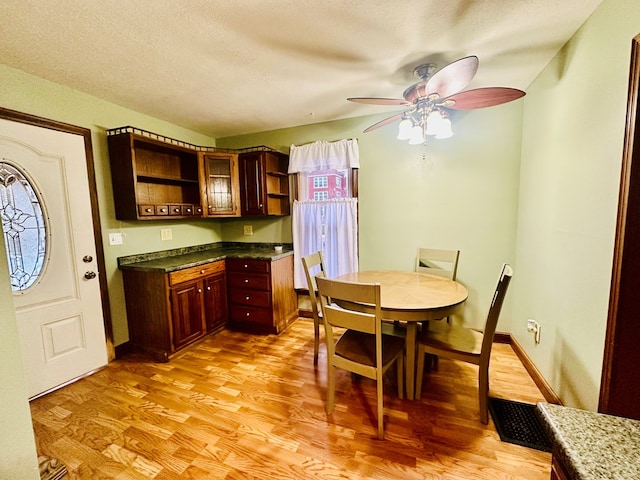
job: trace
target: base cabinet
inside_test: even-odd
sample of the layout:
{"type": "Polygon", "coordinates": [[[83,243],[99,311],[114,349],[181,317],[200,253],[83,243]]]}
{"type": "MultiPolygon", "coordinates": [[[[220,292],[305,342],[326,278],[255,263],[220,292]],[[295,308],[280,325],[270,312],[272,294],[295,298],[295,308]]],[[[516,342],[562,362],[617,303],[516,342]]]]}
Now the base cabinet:
{"type": "Polygon", "coordinates": [[[293,285],[293,256],[289,256],[273,261],[246,259],[227,259],[227,275],[229,306],[230,310],[229,321],[230,326],[245,331],[257,333],[279,333],[298,317],[297,298],[293,285]]]}
{"type": "Polygon", "coordinates": [[[169,273],[154,271],[124,270],[123,275],[129,331],[130,343],[135,350],[150,355],[157,361],[167,362],[173,354],[207,334],[224,327],[227,319],[227,307],[225,261],[218,261],[169,273]]]}

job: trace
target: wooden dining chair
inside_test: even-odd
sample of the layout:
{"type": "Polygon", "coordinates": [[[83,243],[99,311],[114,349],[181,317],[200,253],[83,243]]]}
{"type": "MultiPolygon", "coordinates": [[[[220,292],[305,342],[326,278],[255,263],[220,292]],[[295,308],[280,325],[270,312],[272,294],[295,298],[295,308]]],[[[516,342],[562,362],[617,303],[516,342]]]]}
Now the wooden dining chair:
{"type": "Polygon", "coordinates": [[[313,364],[318,365],[320,333],[320,325],[322,317],[322,312],[317,294],[317,288],[315,276],[319,274],[326,276],[326,272],[322,251],[318,251],[314,253],[302,258],[302,262],[307,281],[314,325],[314,351],[313,364]]]}
{"type": "Polygon", "coordinates": [[[479,407],[481,423],[488,424],[489,369],[490,355],[497,323],[509,283],[513,275],[513,271],[510,265],[504,264],[500,273],[498,283],[493,295],[483,333],[477,330],[439,321],[429,322],[428,327],[422,330],[418,346],[416,398],[420,399],[424,369],[425,357],[428,354],[478,365],[478,387],[479,407]]]}
{"type": "Polygon", "coordinates": [[[403,378],[403,354],[405,341],[403,337],[382,334],[380,283],[371,284],[344,282],[328,279],[319,274],[316,278],[323,316],[327,346],[327,413],[332,414],[335,403],[335,368],[340,368],[376,381],[377,397],[378,439],[384,439],[383,374],[395,363],[397,368],[398,397],[403,398],[404,383],[403,378]],[[334,303],[341,301],[370,306],[372,313],[364,313],[339,306],[334,303]],[[339,337],[334,328],[345,329],[339,337]]]}
{"type": "Polygon", "coordinates": [[[456,278],[460,250],[451,250],[424,248],[418,248],[416,257],[415,270],[417,272],[440,276],[447,278],[454,281],[456,278]]]}

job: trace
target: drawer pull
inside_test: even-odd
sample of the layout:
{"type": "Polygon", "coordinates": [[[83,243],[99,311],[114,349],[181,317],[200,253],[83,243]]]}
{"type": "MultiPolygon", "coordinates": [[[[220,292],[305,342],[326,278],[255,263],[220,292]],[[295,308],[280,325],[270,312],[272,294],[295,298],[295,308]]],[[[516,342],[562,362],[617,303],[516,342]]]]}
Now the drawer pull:
{"type": "Polygon", "coordinates": [[[152,209],[150,208],[145,208],[145,212],[147,213],[151,213],[152,211],[152,209]]]}
{"type": "Polygon", "coordinates": [[[162,213],[166,213],[167,209],[163,208],[160,208],[160,212],[162,213]]]}

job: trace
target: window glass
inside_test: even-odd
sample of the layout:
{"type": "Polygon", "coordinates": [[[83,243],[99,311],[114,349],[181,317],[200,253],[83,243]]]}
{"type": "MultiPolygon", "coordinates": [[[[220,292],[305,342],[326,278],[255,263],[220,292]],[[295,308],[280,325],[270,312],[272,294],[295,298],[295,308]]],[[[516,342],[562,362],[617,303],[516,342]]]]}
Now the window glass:
{"type": "Polygon", "coordinates": [[[46,223],[41,202],[33,186],[29,180],[18,167],[5,161],[0,163],[0,213],[8,260],[11,285],[14,292],[26,290],[37,281],[43,270],[47,247],[46,223]]]}
{"type": "Polygon", "coordinates": [[[340,170],[331,169],[327,170],[318,170],[311,172],[304,172],[298,173],[299,183],[299,200],[326,200],[340,198],[346,198],[351,196],[350,187],[350,180],[351,169],[346,169],[340,170]]]}

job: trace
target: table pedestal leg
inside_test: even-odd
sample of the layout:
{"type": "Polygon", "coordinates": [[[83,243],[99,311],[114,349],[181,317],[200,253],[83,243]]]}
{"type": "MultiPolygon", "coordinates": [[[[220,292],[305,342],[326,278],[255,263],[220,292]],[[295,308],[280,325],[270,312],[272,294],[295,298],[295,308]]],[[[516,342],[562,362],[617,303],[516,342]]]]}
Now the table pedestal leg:
{"type": "Polygon", "coordinates": [[[416,374],[415,368],[416,352],[416,342],[417,322],[406,322],[406,362],[405,367],[406,371],[405,378],[407,400],[414,400],[414,389],[416,374]]]}

